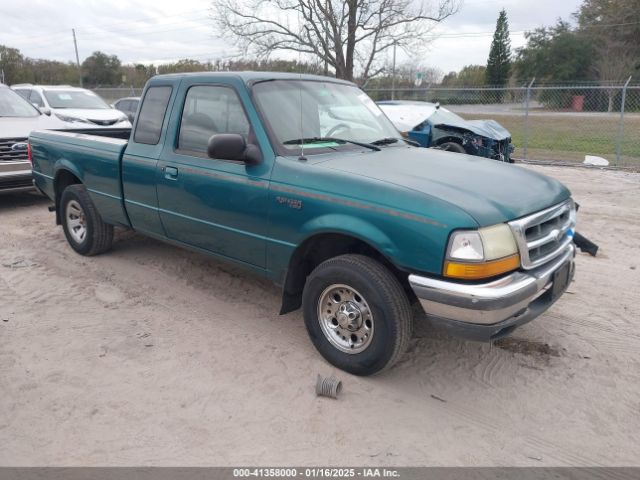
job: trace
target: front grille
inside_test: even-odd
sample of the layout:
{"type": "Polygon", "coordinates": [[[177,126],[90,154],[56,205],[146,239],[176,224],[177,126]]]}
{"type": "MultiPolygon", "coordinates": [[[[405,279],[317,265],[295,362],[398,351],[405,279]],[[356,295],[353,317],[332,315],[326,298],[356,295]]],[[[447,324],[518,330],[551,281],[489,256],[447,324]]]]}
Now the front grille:
{"type": "Polygon", "coordinates": [[[11,161],[28,160],[28,153],[26,148],[20,148],[15,146],[20,144],[20,147],[27,144],[27,138],[10,138],[8,139],[0,139],[0,162],[5,161],[11,161]]]}
{"type": "Polygon", "coordinates": [[[100,120],[90,119],[88,120],[97,125],[105,126],[109,126],[114,124],[119,120],[100,120]]]}
{"type": "Polygon", "coordinates": [[[533,269],[551,260],[564,251],[567,246],[571,243],[576,220],[575,213],[575,206],[573,200],[569,200],[557,205],[520,219],[508,223],[516,238],[521,258],[522,267],[526,269],[533,269]]]}
{"type": "Polygon", "coordinates": [[[508,139],[493,142],[491,149],[491,156],[490,158],[502,161],[508,161],[510,156],[510,150],[511,138],[506,138],[508,139]]]}

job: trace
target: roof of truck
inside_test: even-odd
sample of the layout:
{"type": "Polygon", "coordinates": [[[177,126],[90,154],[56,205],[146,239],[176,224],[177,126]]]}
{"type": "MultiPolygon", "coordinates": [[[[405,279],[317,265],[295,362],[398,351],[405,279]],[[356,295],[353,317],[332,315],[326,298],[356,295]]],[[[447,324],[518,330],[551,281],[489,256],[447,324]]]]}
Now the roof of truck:
{"type": "Polygon", "coordinates": [[[234,77],[238,78],[244,82],[250,84],[262,81],[277,80],[295,80],[318,81],[328,81],[336,83],[340,83],[350,85],[354,84],[348,81],[326,76],[285,72],[274,72],[252,71],[232,72],[228,71],[218,72],[203,71],[199,72],[179,73],[158,75],[152,78],[152,80],[183,78],[184,77],[205,77],[209,78],[224,77],[234,77]]]}

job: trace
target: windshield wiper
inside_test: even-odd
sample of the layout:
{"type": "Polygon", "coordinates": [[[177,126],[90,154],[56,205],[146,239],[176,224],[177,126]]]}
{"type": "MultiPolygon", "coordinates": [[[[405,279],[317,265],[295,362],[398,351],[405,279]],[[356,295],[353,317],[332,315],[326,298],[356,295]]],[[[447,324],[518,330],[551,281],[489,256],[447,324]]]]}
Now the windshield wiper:
{"type": "Polygon", "coordinates": [[[393,137],[386,137],[388,138],[384,138],[371,142],[372,145],[385,145],[394,144],[401,140],[410,145],[419,147],[420,145],[419,143],[413,140],[405,138],[400,139],[393,137]]]}
{"type": "Polygon", "coordinates": [[[400,140],[399,139],[394,137],[387,137],[371,142],[372,145],[387,145],[396,143],[400,140]]]}
{"type": "Polygon", "coordinates": [[[325,142],[348,143],[371,149],[375,151],[380,151],[380,148],[374,144],[345,139],[332,137],[308,137],[310,138],[294,139],[288,140],[282,143],[286,145],[305,144],[325,142]]]}

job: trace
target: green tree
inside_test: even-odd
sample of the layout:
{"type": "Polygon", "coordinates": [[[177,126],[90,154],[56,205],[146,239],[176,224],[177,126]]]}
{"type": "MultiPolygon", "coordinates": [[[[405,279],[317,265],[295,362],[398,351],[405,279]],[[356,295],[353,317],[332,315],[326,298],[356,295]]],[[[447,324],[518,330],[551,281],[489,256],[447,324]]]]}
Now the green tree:
{"type": "Polygon", "coordinates": [[[82,65],[83,82],[90,86],[113,86],[120,85],[122,80],[121,63],[117,56],[113,55],[109,55],[100,51],[96,51],[90,56],[86,58],[82,65]]]}
{"type": "Polygon", "coordinates": [[[578,21],[579,31],[587,36],[596,44],[605,44],[605,48],[598,52],[599,56],[610,55],[622,55],[633,60],[629,64],[631,74],[640,69],[640,0],[584,0],[575,16],[578,21]],[[611,51],[611,47],[615,47],[615,51],[611,51]]]}
{"type": "Polygon", "coordinates": [[[509,79],[511,66],[511,53],[508,22],[506,12],[503,8],[499,14],[489,54],[486,71],[486,84],[497,86],[502,86],[506,85],[509,79]]]}
{"type": "Polygon", "coordinates": [[[157,68],[158,74],[179,73],[203,71],[212,70],[211,64],[203,63],[197,60],[191,59],[182,59],[174,63],[161,64],[157,68]]]}
{"type": "Polygon", "coordinates": [[[154,65],[134,64],[136,65],[124,65],[121,67],[123,83],[129,86],[137,88],[142,88],[149,79],[157,73],[154,65]]]}
{"type": "MultiPolygon", "coordinates": [[[[603,85],[612,82],[619,85],[629,77],[640,73],[640,2],[636,0],[585,0],[575,16],[578,21],[578,31],[583,37],[587,38],[593,46],[594,56],[592,63],[592,72],[603,85]]],[[[614,107],[615,98],[620,95],[620,88],[613,88],[607,90],[607,111],[611,112],[614,107]]]]}
{"type": "Polygon", "coordinates": [[[451,72],[444,77],[442,81],[442,86],[457,87],[465,87],[484,86],[486,82],[486,67],[482,65],[466,65],[458,72],[451,72]]]}
{"type": "Polygon", "coordinates": [[[20,83],[26,81],[24,69],[23,71],[25,59],[18,49],[12,48],[2,45],[0,45],[0,75],[4,73],[4,82],[8,85],[16,83],[20,83]]]}
{"type": "Polygon", "coordinates": [[[589,38],[572,29],[567,22],[559,20],[555,26],[538,28],[533,31],[525,33],[526,45],[518,50],[515,65],[516,76],[519,82],[525,82],[535,77],[537,83],[561,83],[576,82],[592,80],[593,46],[589,38]]]}
{"type": "Polygon", "coordinates": [[[36,84],[78,84],[78,73],[76,63],[68,62],[64,62],[40,59],[35,59],[27,58],[25,62],[25,75],[29,78],[25,81],[36,84]]]}

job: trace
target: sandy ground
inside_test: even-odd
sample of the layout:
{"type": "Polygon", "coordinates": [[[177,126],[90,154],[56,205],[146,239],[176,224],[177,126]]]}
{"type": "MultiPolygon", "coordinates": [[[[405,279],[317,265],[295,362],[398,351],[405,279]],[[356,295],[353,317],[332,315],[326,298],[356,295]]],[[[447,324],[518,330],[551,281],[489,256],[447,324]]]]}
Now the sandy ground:
{"type": "Polygon", "coordinates": [[[278,317],[279,293],[275,287],[234,267],[127,232],[119,232],[112,253],[87,259],[70,250],[44,199],[28,194],[0,197],[0,465],[372,465],[523,466],[640,465],[640,178],[637,174],[569,168],[536,167],[568,184],[581,205],[578,230],[602,246],[597,259],[581,253],[577,259],[577,277],[567,293],[548,313],[517,331],[509,340],[493,345],[460,341],[434,331],[418,319],[410,350],[394,369],[372,378],[358,378],[335,370],[317,354],[307,337],[300,312],[278,317]],[[315,374],[337,373],[345,385],[339,401],[314,396],[315,374]]]}

